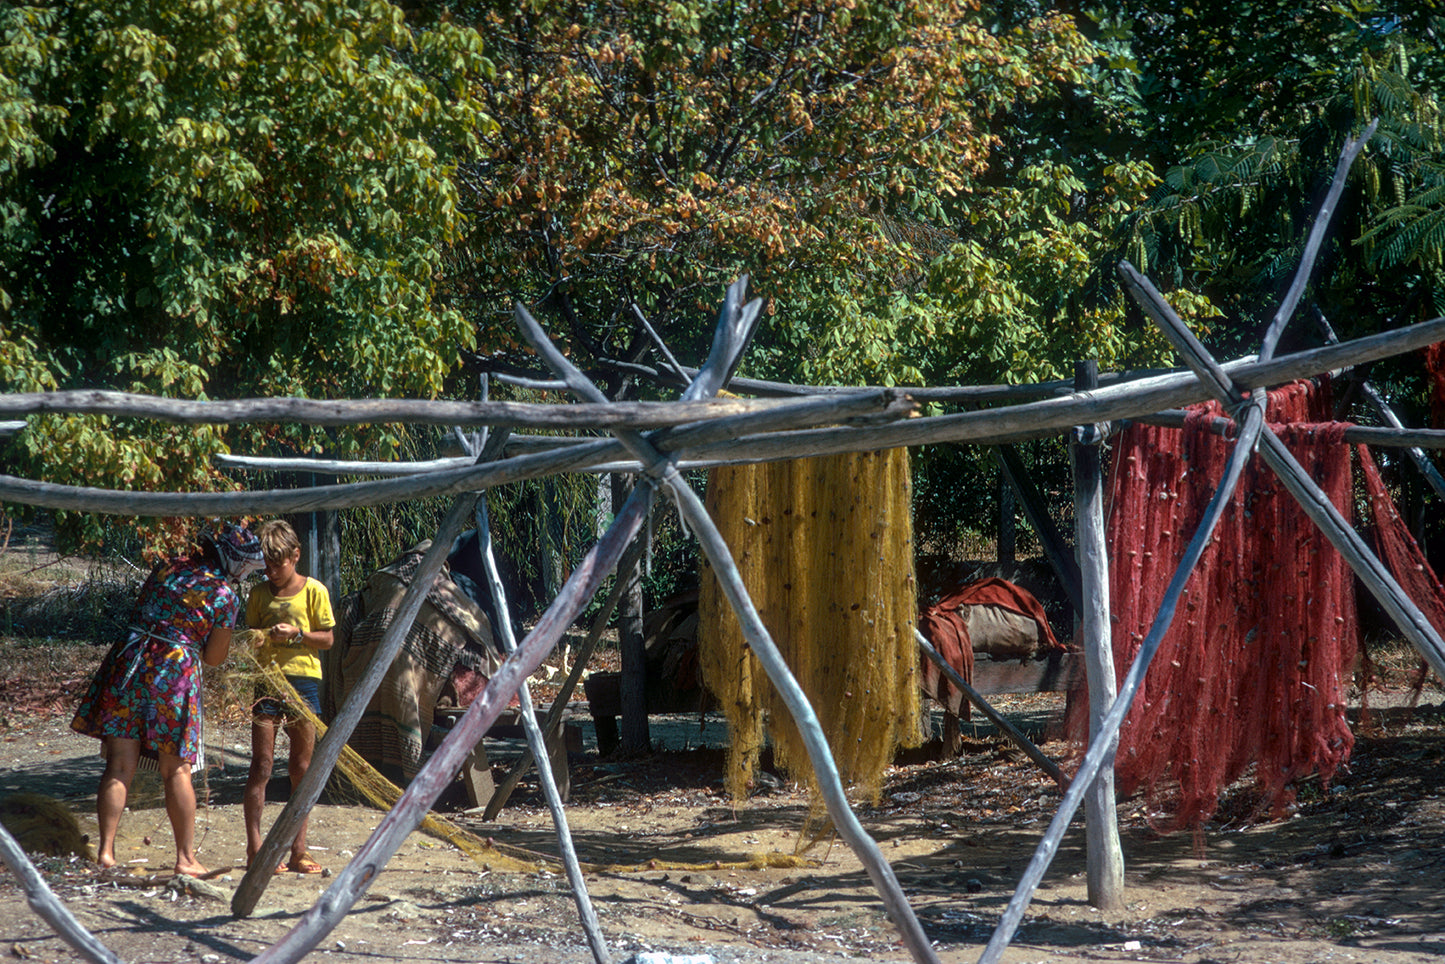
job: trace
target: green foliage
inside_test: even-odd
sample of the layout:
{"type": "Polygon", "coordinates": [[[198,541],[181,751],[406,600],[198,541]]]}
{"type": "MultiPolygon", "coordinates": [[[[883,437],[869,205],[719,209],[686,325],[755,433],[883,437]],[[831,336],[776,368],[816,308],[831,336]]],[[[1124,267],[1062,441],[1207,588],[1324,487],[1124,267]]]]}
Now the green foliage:
{"type": "MultiPolygon", "coordinates": [[[[182,397],[434,395],[441,391],[458,347],[472,344],[473,327],[436,292],[443,254],[464,226],[451,170],[489,123],[478,105],[457,93],[490,69],[476,33],[442,24],[420,34],[407,27],[399,8],[377,0],[318,0],[302,4],[241,0],[69,0],[0,10],[0,354],[4,390],[104,386],[182,397]]],[[[303,450],[325,441],[333,453],[356,452],[392,443],[386,433],[319,433],[261,426],[232,432],[194,431],[93,419],[38,419],[26,433],[23,470],[44,480],[139,488],[218,489],[231,484],[209,467],[210,456],[231,446],[303,450]]]]}
{"type": "MultiPolygon", "coordinates": [[[[970,3],[941,0],[818,5],[773,0],[759,7],[699,0],[667,3],[635,0],[598,7],[506,2],[458,4],[455,15],[484,29],[497,70],[480,94],[498,123],[463,176],[475,228],[466,250],[467,285],[482,302],[504,308],[514,296],[559,311],[577,348],[625,357],[632,334],[629,305],[639,305],[685,358],[702,356],[719,292],[740,273],[748,272],[776,315],[761,330],[747,369],[815,378],[814,359],[822,349],[813,321],[830,312],[832,293],[885,288],[923,272],[942,200],[968,188],[985,167],[995,139],[988,122],[1008,104],[1047,93],[1047,83],[1076,77],[1084,45],[1065,19],[1039,16],[1013,32],[995,33],[970,3]]],[[[482,333],[488,348],[514,348],[508,327],[482,333]]],[[[875,344],[880,369],[892,380],[901,376],[875,344]]]]}
{"type": "Polygon", "coordinates": [[[1179,5],[1111,4],[1097,17],[1117,43],[1127,42],[1136,58],[1137,118],[1149,126],[1127,130],[1135,145],[1120,141],[1123,150],[1153,157],[1166,172],[1160,187],[1127,224],[1131,260],[1166,284],[1208,294],[1229,320],[1223,328],[1229,348],[1254,345],[1268,312],[1295,270],[1310,223],[1345,138],[1378,117],[1380,127],[1354,170],[1318,268],[1311,297],[1330,317],[1354,323],[1353,334],[1398,322],[1412,304],[1440,302],[1444,244],[1438,158],[1442,132],[1440,106],[1435,94],[1445,69],[1437,38],[1445,20],[1417,4],[1363,2],[1319,7],[1267,0],[1229,3],[1225,12],[1179,5]]]}

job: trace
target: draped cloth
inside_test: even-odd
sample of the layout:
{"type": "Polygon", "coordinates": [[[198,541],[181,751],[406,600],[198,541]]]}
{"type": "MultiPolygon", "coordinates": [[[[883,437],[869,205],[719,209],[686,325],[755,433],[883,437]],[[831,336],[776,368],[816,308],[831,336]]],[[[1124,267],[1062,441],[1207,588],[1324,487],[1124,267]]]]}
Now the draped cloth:
{"type": "MultiPolygon", "coordinates": [[[[444,700],[464,707],[501,665],[489,623],[481,608],[451,581],[448,569],[443,568],[430,590],[397,655],[348,741],[352,748],[374,766],[398,769],[409,780],[421,768],[437,705],[444,700]]],[[[334,647],[325,653],[323,710],[332,716],[360,680],[397,612],[430,542],[424,540],[372,575],[361,592],[345,596],[338,607],[334,647]]]]}
{"type": "MultiPolygon", "coordinates": [[[[994,639],[973,639],[978,620],[970,620],[970,607],[997,609],[1016,618],[988,620],[990,625],[1002,627],[1012,623],[1018,630],[1032,625],[1034,637],[1041,647],[1049,649],[1062,648],[1052,632],[1046,615],[1037,598],[1021,587],[1002,579],[991,577],[963,584],[935,604],[924,609],[919,619],[919,629],[944,659],[968,682],[972,682],[975,649],[991,650],[994,639]]],[[[937,700],[952,714],[964,719],[968,718],[969,706],[961,691],[951,684],[933,661],[925,657],[921,659],[922,689],[925,694],[937,700]]],[[[1025,655],[1021,652],[1012,652],[1008,655],[1025,655]]]]}

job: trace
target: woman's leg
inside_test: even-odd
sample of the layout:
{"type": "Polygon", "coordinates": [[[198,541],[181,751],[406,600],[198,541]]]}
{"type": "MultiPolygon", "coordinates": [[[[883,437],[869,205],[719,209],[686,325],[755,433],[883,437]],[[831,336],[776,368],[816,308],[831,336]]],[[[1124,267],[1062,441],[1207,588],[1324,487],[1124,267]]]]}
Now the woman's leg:
{"type": "Polygon", "coordinates": [[[197,861],[194,849],[194,829],[196,810],[196,799],[192,782],[190,765],[177,755],[161,751],[159,755],[159,767],[163,784],[166,809],[171,823],[176,846],[175,873],[200,877],[209,871],[197,861]]]}
{"type": "MultiPolygon", "coordinates": [[[[293,793],[307,771],[313,755],[316,735],[314,727],[308,722],[304,720],[286,727],[289,742],[288,773],[293,793]]],[[[291,848],[291,859],[288,865],[292,870],[302,870],[303,858],[307,858],[307,818],[303,818],[291,848]]]]}
{"type": "Polygon", "coordinates": [[[101,867],[107,868],[116,865],[115,846],[120,818],[125,808],[129,788],[135,773],[140,753],[139,740],[117,737],[105,737],[106,764],[97,793],[97,812],[99,827],[99,846],[97,861],[101,867]]]}
{"type": "Polygon", "coordinates": [[[272,774],[276,731],[279,721],[277,717],[259,716],[252,721],[252,757],[243,799],[243,811],[246,834],[246,859],[248,865],[262,845],[261,818],[265,800],[266,789],[272,774]]]}

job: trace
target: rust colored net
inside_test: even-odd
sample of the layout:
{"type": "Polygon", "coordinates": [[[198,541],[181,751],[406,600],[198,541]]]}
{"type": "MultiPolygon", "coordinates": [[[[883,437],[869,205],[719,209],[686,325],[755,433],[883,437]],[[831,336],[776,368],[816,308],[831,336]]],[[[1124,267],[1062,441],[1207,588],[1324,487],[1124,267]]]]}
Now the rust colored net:
{"type": "Polygon", "coordinates": [[[1438,342],[1429,346],[1424,350],[1425,366],[1429,377],[1431,418],[1433,427],[1438,428],[1445,427],[1445,342],[1438,342]]]}
{"type": "MultiPolygon", "coordinates": [[[[1120,736],[1115,775],[1122,793],[1145,792],[1158,810],[1161,828],[1199,827],[1215,813],[1222,789],[1252,771],[1262,811],[1278,812],[1293,799],[1292,781],[1315,772],[1326,782],[1348,758],[1354,741],[1346,719],[1346,693],[1358,644],[1353,573],[1266,465],[1256,458],[1246,472],[1182,598],[1120,736]]],[[[1116,441],[1108,529],[1115,666],[1122,680],[1155,617],[1177,563],[1217,485],[1232,444],[1208,430],[1222,410],[1213,403],[1192,409],[1184,430],[1133,424],[1116,441]]],[[[1331,410],[1328,390],[1298,383],[1269,394],[1268,419],[1274,429],[1347,520],[1352,516],[1352,469],[1342,423],[1322,422],[1331,410]]],[[[1072,700],[1071,732],[1087,733],[1085,700],[1072,700]]]]}

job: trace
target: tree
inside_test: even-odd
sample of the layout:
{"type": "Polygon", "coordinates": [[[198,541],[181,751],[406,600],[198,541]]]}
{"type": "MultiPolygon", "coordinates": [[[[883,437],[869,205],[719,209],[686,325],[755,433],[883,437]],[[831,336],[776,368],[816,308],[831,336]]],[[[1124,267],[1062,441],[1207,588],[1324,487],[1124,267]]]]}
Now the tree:
{"type": "MultiPolygon", "coordinates": [[[[71,0],[5,8],[0,15],[0,352],[5,390],[106,387],[186,397],[436,395],[455,364],[455,348],[473,343],[472,324],[437,296],[443,252],[463,230],[451,168],[489,123],[477,104],[463,96],[470,78],[490,70],[475,32],[442,23],[414,32],[396,7],[376,0],[322,0],[305,4],[235,0],[71,0]]],[[[210,457],[236,440],[300,449],[317,444],[322,435],[281,426],[225,431],[136,424],[105,418],[33,418],[15,454],[25,472],[41,479],[129,488],[215,489],[231,485],[210,466],[210,457]]],[[[344,433],[328,439],[333,452],[390,442],[385,431],[373,436],[344,433]]],[[[98,521],[71,519],[66,532],[98,534],[98,521]]]]}
{"type": "MultiPolygon", "coordinates": [[[[692,0],[664,3],[629,0],[600,6],[513,2],[459,4],[454,13],[494,40],[495,75],[481,80],[480,98],[497,123],[460,175],[474,229],[460,257],[476,270],[458,275],[484,311],[507,310],[513,296],[542,305],[564,320],[573,346],[599,356],[623,357],[634,338],[630,305],[647,313],[687,357],[701,357],[719,290],[744,271],[774,309],[746,363],[754,373],[816,376],[814,362],[826,349],[826,314],[838,291],[895,287],[921,275],[936,247],[942,199],[967,191],[984,168],[996,139],[988,120],[1009,104],[1047,92],[1047,81],[1076,78],[1086,48],[1068,20],[1059,16],[1037,18],[1015,33],[995,34],[975,4],[961,0],[827,4],[782,0],[753,4],[692,0]]],[[[509,349],[508,328],[483,325],[481,340],[487,350],[509,349]]]]}
{"type": "Polygon", "coordinates": [[[1356,168],[1316,274],[1310,297],[1349,334],[1387,327],[1423,311],[1445,312],[1445,275],[1439,269],[1445,249],[1445,208],[1440,189],[1441,108],[1435,93],[1445,76],[1441,43],[1445,19],[1426,5],[1398,2],[1315,5],[1276,0],[1237,0],[1209,10],[1179,3],[1102,3],[1094,18],[1128,72],[1127,96],[1118,96],[1133,145],[1119,144],[1122,152],[1149,160],[1163,173],[1160,187],[1126,224],[1117,249],[1168,284],[1204,293],[1224,312],[1231,346],[1257,345],[1259,330],[1293,273],[1308,227],[1345,139],[1378,117],[1381,125],[1356,168]]]}

